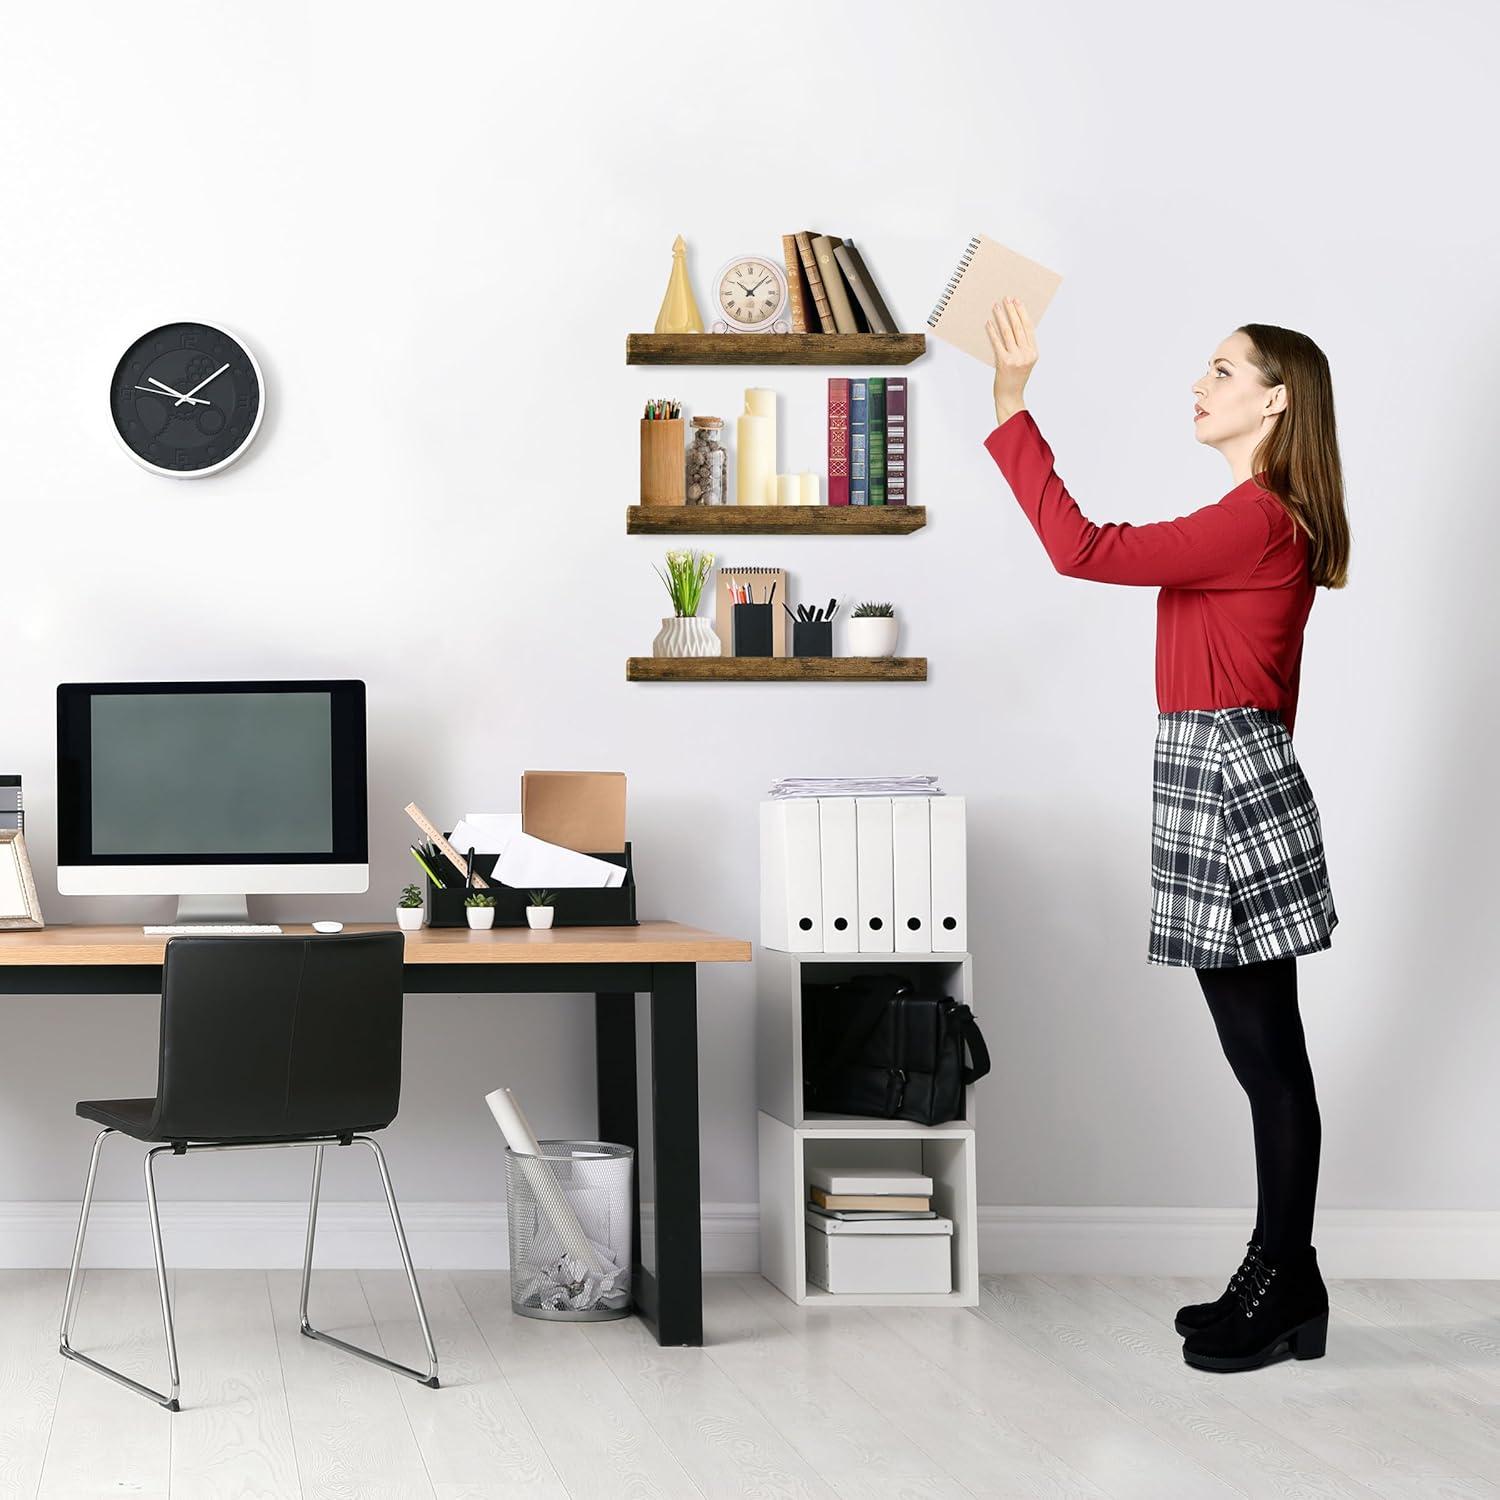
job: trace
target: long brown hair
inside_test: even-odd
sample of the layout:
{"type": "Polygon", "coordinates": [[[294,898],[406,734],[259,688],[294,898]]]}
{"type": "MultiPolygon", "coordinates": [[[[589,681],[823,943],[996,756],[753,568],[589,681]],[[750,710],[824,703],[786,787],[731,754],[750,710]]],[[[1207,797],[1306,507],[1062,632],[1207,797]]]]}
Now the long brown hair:
{"type": "Polygon", "coordinates": [[[1307,336],[1279,326],[1251,323],[1239,327],[1252,341],[1251,360],[1268,386],[1286,385],[1287,403],[1254,455],[1251,467],[1309,537],[1309,563],[1313,584],[1335,589],[1346,586],[1351,539],[1344,504],[1344,487],[1337,439],[1330,369],[1325,353],[1307,336]]]}

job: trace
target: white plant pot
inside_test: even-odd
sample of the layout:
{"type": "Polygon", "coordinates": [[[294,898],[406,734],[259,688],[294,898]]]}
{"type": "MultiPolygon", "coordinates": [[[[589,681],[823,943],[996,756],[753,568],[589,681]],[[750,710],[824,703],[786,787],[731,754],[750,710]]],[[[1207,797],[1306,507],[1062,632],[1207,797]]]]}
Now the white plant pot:
{"type": "Polygon", "coordinates": [[[851,617],[845,622],[850,655],[857,657],[889,657],[895,654],[900,622],[894,617],[851,617]]]}
{"type": "Polygon", "coordinates": [[[493,927],[495,915],[495,907],[465,907],[467,921],[470,928],[476,930],[487,930],[493,927]]]}
{"type": "Polygon", "coordinates": [[[527,922],[532,929],[550,929],[553,925],[555,908],[550,906],[545,907],[529,906],[526,909],[527,922]]]}
{"type": "Polygon", "coordinates": [[[398,926],[402,931],[414,931],[419,930],[423,927],[425,916],[425,907],[408,908],[398,907],[396,911],[398,926]]]}
{"type": "Polygon", "coordinates": [[[664,618],[660,630],[654,640],[652,649],[654,657],[716,657],[722,655],[722,643],[711,622],[707,618],[674,616],[664,618]]]}

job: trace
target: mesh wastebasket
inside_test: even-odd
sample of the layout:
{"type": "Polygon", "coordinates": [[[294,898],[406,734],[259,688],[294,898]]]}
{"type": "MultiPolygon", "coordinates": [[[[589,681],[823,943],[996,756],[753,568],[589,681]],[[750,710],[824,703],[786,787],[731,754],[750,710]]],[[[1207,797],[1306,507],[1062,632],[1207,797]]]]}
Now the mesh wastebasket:
{"type": "Polygon", "coordinates": [[[513,1313],[534,1318],[569,1321],[599,1321],[627,1316],[631,1303],[630,1272],[633,1245],[631,1216],[633,1152],[630,1147],[602,1142],[549,1140],[539,1142],[542,1154],[528,1157],[506,1149],[507,1208],[513,1313]]]}

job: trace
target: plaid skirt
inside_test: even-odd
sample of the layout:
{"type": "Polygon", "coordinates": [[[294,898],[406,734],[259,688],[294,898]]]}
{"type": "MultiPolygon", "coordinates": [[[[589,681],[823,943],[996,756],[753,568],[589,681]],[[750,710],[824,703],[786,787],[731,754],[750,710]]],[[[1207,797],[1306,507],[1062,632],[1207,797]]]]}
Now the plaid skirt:
{"type": "Polygon", "coordinates": [[[1150,964],[1202,967],[1232,966],[1328,949],[1338,919],[1329,885],[1318,809],[1283,722],[1274,710],[1246,706],[1160,713],[1154,758],[1152,853],[1152,908],[1148,960],[1150,964]]]}

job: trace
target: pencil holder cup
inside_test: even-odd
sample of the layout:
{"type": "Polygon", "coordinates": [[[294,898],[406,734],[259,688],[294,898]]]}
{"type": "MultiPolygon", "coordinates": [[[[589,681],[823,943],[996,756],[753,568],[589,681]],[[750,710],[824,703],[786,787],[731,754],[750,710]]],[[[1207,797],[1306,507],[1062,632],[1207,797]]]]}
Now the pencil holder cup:
{"type": "Polygon", "coordinates": [[[793,622],[793,656],[798,657],[829,657],[833,656],[832,643],[832,621],[806,621],[798,620],[793,622]]]}
{"type": "Polygon", "coordinates": [[[773,655],[772,604],[738,603],[733,606],[733,624],[734,656],[739,657],[769,657],[773,655]]]}
{"type": "Polygon", "coordinates": [[[662,505],[683,506],[685,502],[685,422],[680,419],[641,420],[641,458],[640,503],[644,505],[662,505]]]}

